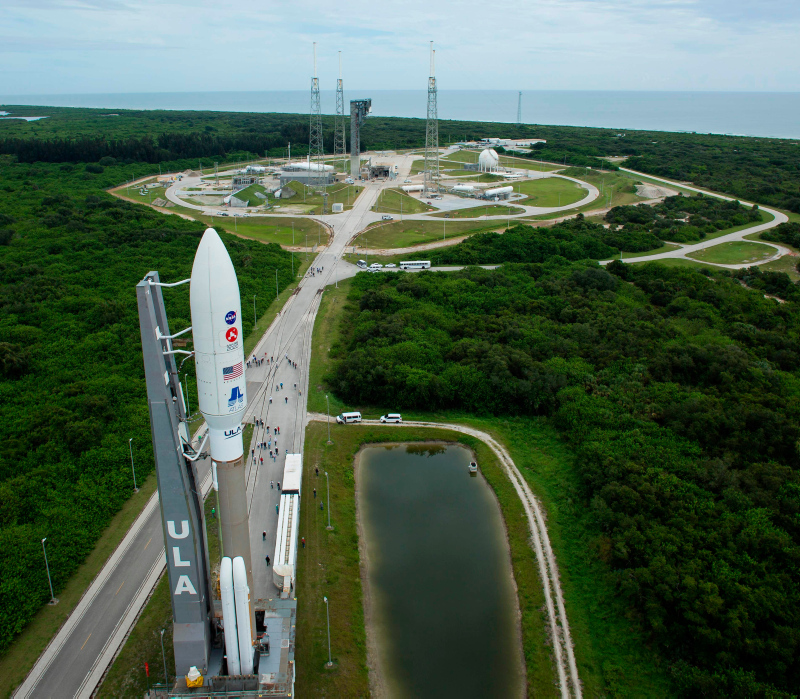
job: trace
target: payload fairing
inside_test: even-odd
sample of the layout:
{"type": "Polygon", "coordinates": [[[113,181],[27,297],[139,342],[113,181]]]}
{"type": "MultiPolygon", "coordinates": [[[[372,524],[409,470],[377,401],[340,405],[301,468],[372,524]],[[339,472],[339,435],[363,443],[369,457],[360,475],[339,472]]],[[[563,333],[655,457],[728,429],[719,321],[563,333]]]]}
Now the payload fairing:
{"type": "MultiPolygon", "coordinates": [[[[242,557],[246,569],[248,587],[253,590],[253,584],[245,474],[242,418],[247,404],[240,295],[235,270],[224,244],[214,229],[210,228],[205,231],[197,250],[192,270],[190,298],[199,406],[208,426],[210,452],[216,471],[220,502],[219,512],[223,555],[232,559],[242,557]]],[[[252,634],[256,625],[250,623],[252,634]]]]}

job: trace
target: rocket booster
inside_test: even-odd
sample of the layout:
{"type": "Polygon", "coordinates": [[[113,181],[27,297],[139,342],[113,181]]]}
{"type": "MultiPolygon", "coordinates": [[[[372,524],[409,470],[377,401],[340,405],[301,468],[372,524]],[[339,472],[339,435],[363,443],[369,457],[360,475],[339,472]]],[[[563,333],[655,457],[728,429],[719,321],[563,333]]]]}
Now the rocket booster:
{"type": "Polygon", "coordinates": [[[211,456],[215,461],[232,461],[243,456],[242,417],[247,405],[240,295],[236,274],[226,248],[215,230],[210,228],[205,231],[197,250],[191,276],[190,302],[194,342],[199,408],[208,425],[211,456]]]}

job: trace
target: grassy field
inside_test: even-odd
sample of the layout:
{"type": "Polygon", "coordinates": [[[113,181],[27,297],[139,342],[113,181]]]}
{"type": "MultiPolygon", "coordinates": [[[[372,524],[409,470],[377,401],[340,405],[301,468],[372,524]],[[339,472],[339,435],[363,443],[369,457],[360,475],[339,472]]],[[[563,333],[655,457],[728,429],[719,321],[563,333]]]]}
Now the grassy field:
{"type": "MultiPolygon", "coordinates": [[[[548,532],[557,557],[575,651],[585,696],[620,696],[663,697],[671,695],[665,669],[650,650],[636,620],[629,617],[627,608],[616,596],[616,585],[597,555],[602,539],[592,528],[592,510],[583,506],[573,454],[545,420],[525,418],[479,418],[453,413],[432,414],[408,412],[404,418],[466,423],[488,432],[508,447],[519,469],[541,499],[547,512],[548,532]]],[[[523,620],[523,638],[528,676],[528,696],[555,695],[548,643],[542,643],[541,590],[519,501],[504,474],[495,468],[493,457],[483,445],[477,444],[480,467],[499,499],[508,530],[523,620]]],[[[325,377],[336,358],[340,323],[350,285],[349,281],[337,290],[326,289],[313,331],[308,410],[325,412],[325,377]]],[[[332,426],[333,447],[324,447],[325,424],[320,424],[315,434],[310,426],[306,442],[307,451],[349,473],[351,456],[363,440],[353,426],[332,426]],[[345,452],[340,463],[334,461],[334,454],[345,452]]],[[[350,518],[353,493],[337,483],[332,512],[337,529],[342,525],[343,507],[350,518]]],[[[382,407],[345,405],[329,394],[331,415],[344,409],[361,410],[365,417],[378,417],[382,407]]],[[[313,696],[323,696],[321,681],[325,680],[319,660],[307,687],[313,696]]],[[[364,640],[360,627],[350,633],[348,644],[353,650],[364,640]]],[[[314,573],[325,569],[325,561],[311,557],[304,564],[314,573]]],[[[350,553],[323,550],[310,556],[331,556],[337,563],[350,553]]],[[[326,592],[318,581],[303,597],[321,598],[326,592]]],[[[346,596],[346,606],[355,606],[355,600],[346,596]]],[[[336,582],[347,575],[337,570],[336,582]]],[[[325,547],[338,541],[322,539],[325,547]]],[[[358,574],[355,568],[349,569],[354,580],[358,574]]],[[[393,442],[401,436],[392,430],[393,442]]],[[[355,594],[343,588],[341,595],[355,594]]],[[[317,532],[326,534],[319,522],[317,532]]],[[[460,435],[449,438],[464,442],[460,435]]]]}
{"type": "MultiPolygon", "coordinates": [[[[292,180],[286,185],[297,193],[292,198],[282,201],[281,206],[305,205],[308,214],[322,214],[323,195],[316,193],[317,189],[292,180]]],[[[333,203],[342,203],[345,210],[351,209],[363,187],[341,183],[336,183],[327,187],[329,212],[333,203]]]]}
{"type": "Polygon", "coordinates": [[[410,214],[423,213],[434,210],[434,209],[415,197],[410,196],[400,189],[383,189],[376,203],[371,210],[379,213],[400,214],[410,214]]]}
{"type": "Polygon", "coordinates": [[[493,230],[500,224],[496,222],[482,222],[454,221],[448,225],[443,220],[437,221],[405,220],[375,227],[362,233],[352,243],[362,248],[375,249],[384,249],[414,246],[442,239],[445,233],[449,236],[459,236],[469,233],[473,233],[485,230],[493,230]]]}
{"type": "Polygon", "coordinates": [[[742,264],[760,262],[773,256],[776,252],[775,248],[764,244],[742,241],[735,241],[720,244],[688,254],[687,257],[699,261],[720,264],[742,264]]]}
{"type": "Polygon", "coordinates": [[[679,245],[670,243],[666,243],[658,248],[649,251],[638,253],[623,252],[617,259],[634,259],[640,257],[668,252],[679,249],[679,245]]]}
{"type": "MultiPolygon", "coordinates": [[[[516,157],[504,155],[500,155],[499,164],[504,167],[520,168],[538,171],[552,171],[563,169],[564,166],[545,162],[541,163],[537,160],[516,157]]],[[[481,152],[477,150],[461,150],[448,156],[448,160],[465,163],[477,163],[481,152]]]]}
{"type": "Polygon", "coordinates": [[[800,273],[797,268],[798,262],[798,257],[786,255],[778,259],[760,266],[759,268],[763,271],[785,272],[794,283],[800,281],[800,273]]]}
{"type": "Polygon", "coordinates": [[[500,216],[517,215],[525,212],[525,210],[519,207],[511,205],[484,205],[486,206],[473,207],[434,214],[433,216],[437,218],[455,219],[468,218],[478,218],[484,216],[500,216]]]}
{"type": "Polygon", "coordinates": [[[220,227],[232,233],[267,243],[274,242],[287,247],[311,247],[316,244],[327,245],[329,234],[328,229],[316,221],[305,218],[286,219],[269,217],[254,216],[245,218],[241,216],[234,221],[230,218],[213,217],[213,224],[218,231],[220,227]]]}
{"type": "Polygon", "coordinates": [[[258,193],[266,195],[266,189],[262,186],[258,184],[254,184],[236,193],[234,196],[242,201],[246,201],[248,206],[253,207],[257,207],[263,205],[268,201],[255,195],[258,193]]]}
{"type": "Polygon", "coordinates": [[[587,190],[573,182],[559,177],[551,177],[546,179],[528,180],[520,182],[511,182],[516,192],[529,195],[526,199],[517,202],[531,206],[545,207],[564,206],[581,200],[588,194],[587,190]]]}
{"type": "Polygon", "coordinates": [[[19,635],[0,659],[0,696],[7,697],[21,683],[53,636],[76,606],[93,579],[122,540],[130,527],[156,489],[156,476],[152,473],[140,486],[139,492],[132,495],[113,519],[92,551],[58,596],[59,605],[42,607],[31,622],[19,635]]]}
{"type": "Polygon", "coordinates": [[[327,431],[326,423],[313,423],[307,428],[303,502],[314,502],[311,489],[316,486],[321,496],[325,491],[325,478],[315,476],[314,467],[329,474],[331,486],[330,512],[334,531],[325,530],[327,514],[316,507],[306,507],[301,510],[301,532],[309,544],[298,557],[297,696],[367,696],[366,640],[360,580],[353,458],[362,444],[384,442],[389,436],[393,442],[442,440],[464,444],[476,452],[482,474],[496,493],[507,527],[513,569],[519,597],[529,696],[555,696],[555,677],[542,614],[543,596],[534,559],[528,541],[529,534],[521,503],[490,449],[474,438],[446,430],[400,427],[389,430],[375,427],[331,426],[332,446],[326,445],[327,431]],[[324,595],[330,600],[332,653],[336,666],[331,672],[324,669],[327,656],[324,595]]]}

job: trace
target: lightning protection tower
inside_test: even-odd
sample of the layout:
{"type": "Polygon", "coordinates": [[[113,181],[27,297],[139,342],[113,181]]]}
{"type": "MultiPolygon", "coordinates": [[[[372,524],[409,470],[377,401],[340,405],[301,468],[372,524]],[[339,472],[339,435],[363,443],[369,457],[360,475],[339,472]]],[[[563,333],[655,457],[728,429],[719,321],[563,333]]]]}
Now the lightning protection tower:
{"type": "Polygon", "coordinates": [[[430,46],[430,74],[428,82],[427,118],[424,174],[424,192],[438,191],[439,175],[438,119],[437,90],[434,67],[435,57],[432,40],[430,46]]]}
{"type": "Polygon", "coordinates": [[[323,142],[319,82],[317,75],[316,58],[316,41],[313,45],[314,57],[314,69],[311,84],[311,98],[309,140],[309,160],[310,172],[309,181],[313,187],[325,189],[325,178],[323,154],[323,142]]]}
{"type": "Polygon", "coordinates": [[[344,108],[343,86],[341,56],[341,51],[339,51],[339,77],[337,81],[336,98],[336,112],[334,134],[334,155],[336,160],[340,159],[344,160],[346,152],[346,124],[344,108]]]}
{"type": "Polygon", "coordinates": [[[518,94],[518,98],[517,121],[517,125],[522,125],[522,94],[521,90],[518,94]]]}

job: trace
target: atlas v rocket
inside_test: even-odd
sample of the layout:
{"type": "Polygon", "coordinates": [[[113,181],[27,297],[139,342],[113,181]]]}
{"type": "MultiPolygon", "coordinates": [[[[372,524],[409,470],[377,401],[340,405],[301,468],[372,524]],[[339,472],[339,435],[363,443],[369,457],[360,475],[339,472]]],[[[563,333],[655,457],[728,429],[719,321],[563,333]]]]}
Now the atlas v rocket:
{"type": "Polygon", "coordinates": [[[235,666],[241,661],[241,669],[246,674],[252,671],[252,649],[255,627],[249,592],[253,587],[249,524],[246,489],[242,418],[247,404],[240,295],[235,270],[224,244],[215,230],[209,227],[205,232],[197,250],[192,270],[190,297],[199,408],[207,423],[214,484],[218,488],[223,560],[221,587],[226,588],[235,583],[236,593],[235,605],[228,605],[229,614],[224,613],[226,606],[223,599],[223,620],[225,624],[229,663],[236,656],[235,666]],[[236,644],[238,635],[238,652],[232,653],[232,643],[236,644]]]}

